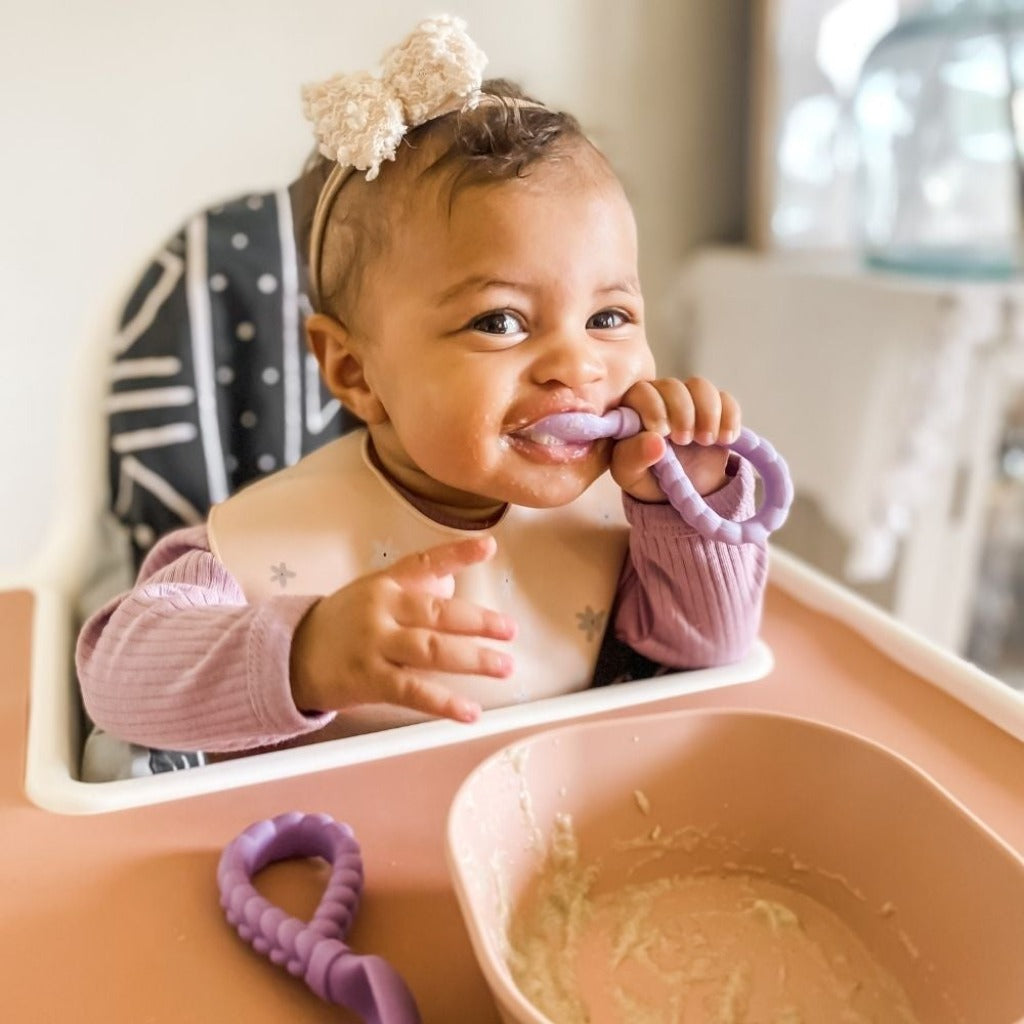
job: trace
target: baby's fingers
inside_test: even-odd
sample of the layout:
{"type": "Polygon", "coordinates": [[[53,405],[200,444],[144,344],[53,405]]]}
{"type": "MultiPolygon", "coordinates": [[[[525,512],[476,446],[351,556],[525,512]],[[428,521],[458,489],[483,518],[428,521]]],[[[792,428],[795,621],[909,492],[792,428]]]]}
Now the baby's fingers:
{"type": "Polygon", "coordinates": [[[458,598],[446,598],[433,594],[405,590],[394,612],[395,622],[402,627],[431,629],[439,632],[501,640],[512,640],[516,631],[516,622],[511,617],[458,598]]]}
{"type": "Polygon", "coordinates": [[[416,670],[457,674],[473,674],[504,678],[512,673],[514,665],[512,657],[508,654],[480,644],[475,639],[442,633],[429,629],[406,629],[397,631],[382,647],[382,655],[393,665],[416,670]]]}
{"type": "Polygon", "coordinates": [[[689,394],[680,382],[652,381],[643,380],[633,385],[623,398],[623,404],[632,408],[639,416],[644,429],[663,437],[674,431],[679,432],[688,427],[692,432],[693,420],[693,409],[689,394]],[[661,391],[667,384],[671,385],[676,393],[674,402],[670,402],[661,391]],[[688,418],[681,416],[678,409],[690,401],[688,418]],[[669,419],[674,407],[676,414],[676,421],[669,419]]]}
{"type": "Polygon", "coordinates": [[[718,441],[722,444],[729,444],[736,440],[740,434],[742,423],[742,416],[740,404],[731,394],[725,391],[720,391],[721,411],[720,431],[718,441]]]}
{"type": "Polygon", "coordinates": [[[693,409],[693,427],[692,440],[703,445],[713,444],[719,438],[722,409],[721,392],[709,381],[699,376],[685,380],[685,388],[691,398],[693,409]]]}
{"type": "Polygon", "coordinates": [[[739,404],[731,394],[716,387],[705,378],[693,377],[685,381],[685,388],[689,394],[693,410],[693,430],[691,439],[674,437],[676,444],[683,444],[692,439],[702,445],[729,444],[739,435],[741,424],[741,413],[739,404]]]}
{"type": "Polygon", "coordinates": [[[443,717],[466,723],[477,721],[482,709],[478,703],[454,693],[445,687],[413,672],[403,671],[393,677],[388,702],[408,708],[435,717],[443,717]]]}
{"type": "Polygon", "coordinates": [[[705,378],[691,377],[684,381],[668,378],[637,382],[624,396],[623,401],[638,413],[645,429],[664,437],[669,436],[676,445],[687,445],[693,442],[703,445],[731,443],[738,436],[741,424],[740,404],[727,392],[722,391],[705,378]]]}
{"type": "Polygon", "coordinates": [[[388,572],[391,577],[404,586],[436,592],[440,583],[445,591],[450,591],[451,578],[453,574],[475,564],[489,560],[495,554],[496,544],[492,537],[486,535],[439,545],[404,557],[394,564],[388,572]]]}

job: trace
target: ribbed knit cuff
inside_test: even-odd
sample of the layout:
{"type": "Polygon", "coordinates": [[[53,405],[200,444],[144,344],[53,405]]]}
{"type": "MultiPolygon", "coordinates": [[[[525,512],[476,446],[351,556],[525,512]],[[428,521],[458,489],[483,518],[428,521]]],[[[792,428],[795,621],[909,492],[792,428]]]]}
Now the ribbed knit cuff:
{"type": "Polygon", "coordinates": [[[289,736],[312,732],[321,728],[334,718],[334,712],[304,713],[296,707],[292,696],[290,676],[290,655],[293,638],[300,621],[318,598],[310,595],[276,596],[260,602],[251,630],[247,652],[247,682],[249,695],[254,713],[269,737],[279,740],[285,735],[289,736]]]}

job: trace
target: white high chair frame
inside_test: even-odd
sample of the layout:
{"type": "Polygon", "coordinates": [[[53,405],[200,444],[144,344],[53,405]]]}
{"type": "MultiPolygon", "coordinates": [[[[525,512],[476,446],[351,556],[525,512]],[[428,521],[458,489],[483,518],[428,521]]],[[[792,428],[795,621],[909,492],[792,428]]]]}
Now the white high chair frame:
{"type": "MultiPolygon", "coordinates": [[[[759,679],[772,669],[771,651],[760,641],[741,663],[720,668],[681,672],[491,711],[472,727],[440,721],[237,759],[194,770],[106,783],[82,783],[77,776],[82,741],[80,706],[72,670],[77,604],[95,563],[95,549],[102,519],[107,514],[105,401],[109,384],[110,346],[82,346],[74,373],[75,391],[68,399],[60,469],[67,488],[47,542],[25,577],[3,581],[9,589],[27,589],[35,599],[30,713],[25,784],[29,798],[42,807],[62,813],[90,813],[159,802],[393,756],[515,730],[543,727],[552,723],[759,679]]],[[[769,582],[809,607],[844,622],[894,659],[1024,742],[1024,697],[935,644],[784,551],[773,548],[769,582]]]]}
{"type": "MultiPolygon", "coordinates": [[[[199,431],[220,431],[210,395],[214,381],[207,279],[213,268],[207,267],[202,213],[185,229],[185,254],[165,249],[158,258],[162,273],[114,344],[84,346],[74,375],[77,390],[66,407],[70,411],[61,462],[67,489],[50,537],[23,585],[36,597],[26,790],[35,803],[62,812],[90,812],[159,801],[379,758],[649,702],[680,694],[735,684],[764,676],[773,663],[765,644],[759,643],[741,663],[594,689],[549,700],[491,711],[473,728],[440,721],[233,760],[193,770],[104,783],[83,783],[78,776],[83,719],[72,668],[80,600],[84,591],[116,561],[118,584],[101,586],[101,599],[128,586],[133,574],[119,564],[130,562],[123,526],[114,522],[108,490],[108,414],[126,405],[124,390],[111,394],[111,370],[116,352],[126,349],[185,274],[192,333],[204,336],[194,367],[199,431]],[[119,536],[124,558],[111,560],[102,538],[119,536]]],[[[166,481],[136,476],[134,485],[155,488],[190,515],[194,511],[166,481]]],[[[218,444],[202,444],[208,471],[223,469],[218,444]]],[[[298,297],[298,277],[295,267],[282,269],[292,296],[298,297]]],[[[286,462],[301,455],[299,433],[293,429],[286,462]]],[[[226,496],[227,481],[208,487],[211,501],[226,496]]],[[[285,323],[286,344],[297,340],[298,323],[285,323]]],[[[306,433],[319,433],[329,418],[319,406],[316,428],[306,433]]],[[[291,225],[281,213],[280,238],[290,235],[291,225]]],[[[283,191],[276,198],[281,210],[288,202],[283,191]]],[[[301,393],[293,386],[292,409],[301,393]]],[[[308,401],[312,388],[306,383],[303,388],[308,401]]]]}

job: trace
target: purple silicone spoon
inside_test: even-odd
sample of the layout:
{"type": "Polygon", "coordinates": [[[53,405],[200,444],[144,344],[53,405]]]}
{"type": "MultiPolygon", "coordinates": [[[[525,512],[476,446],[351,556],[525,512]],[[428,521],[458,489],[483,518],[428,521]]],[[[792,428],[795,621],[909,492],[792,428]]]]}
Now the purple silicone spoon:
{"type": "MultiPolygon", "coordinates": [[[[770,444],[747,429],[742,429],[737,440],[726,446],[748,460],[761,477],[764,494],[762,505],[753,516],[742,522],[727,521],[710,509],[686,476],[671,445],[667,447],[666,454],[652,469],[671,504],[687,524],[709,539],[735,544],[748,543],[764,545],[769,534],[785,522],[793,496],[793,487],[786,463],[770,444]]],[[[641,422],[636,412],[628,407],[619,407],[602,416],[586,413],[560,413],[545,418],[536,425],[537,430],[568,442],[584,442],[606,437],[620,439],[634,435],[641,430],[641,422]]]]}
{"type": "Polygon", "coordinates": [[[359,903],[363,880],[361,853],[351,829],[326,815],[292,812],[252,824],[225,848],[218,867],[218,880],[224,912],[241,937],[274,963],[303,978],[320,998],[356,1012],[366,1024],[421,1024],[421,1018],[410,991],[398,973],[383,958],[355,953],[344,943],[359,903]],[[256,890],[251,880],[263,867],[280,859],[320,856],[333,865],[330,880],[310,923],[300,920],[271,903],[256,890]]]}

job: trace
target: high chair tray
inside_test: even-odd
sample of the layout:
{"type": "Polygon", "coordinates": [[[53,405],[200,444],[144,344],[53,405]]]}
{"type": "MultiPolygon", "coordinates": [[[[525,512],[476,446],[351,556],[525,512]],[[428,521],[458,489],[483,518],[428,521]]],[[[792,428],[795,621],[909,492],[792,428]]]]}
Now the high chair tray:
{"type": "MultiPolygon", "coordinates": [[[[5,881],[0,899],[0,948],[5,949],[5,1009],[10,1020],[68,1020],[122,1024],[228,1020],[334,1022],[350,1020],[244,946],[224,920],[217,899],[215,871],[223,846],[251,823],[289,810],[322,811],[351,825],[362,847],[366,876],[363,903],[350,939],[357,949],[382,955],[398,969],[413,991],[425,1020],[498,1024],[498,1013],[472,952],[445,863],[444,826],[455,793],[470,772],[496,750],[548,726],[525,725],[470,740],[105,814],[59,814],[37,807],[24,793],[31,663],[68,654],[41,648],[40,621],[47,597],[28,590],[0,592],[0,626],[7,658],[0,693],[0,870],[5,881]]],[[[1024,701],[1006,687],[931,645],[779,551],[774,553],[762,635],[775,660],[767,676],[747,683],[596,713],[586,722],[688,708],[748,708],[783,712],[844,728],[885,745],[912,761],[1020,855],[1024,850],[1024,701]]],[[[319,900],[321,876],[291,865],[267,870],[260,882],[269,898],[295,914],[308,914],[319,900]]]]}
{"type": "Polygon", "coordinates": [[[670,673],[652,678],[620,683],[488,711],[473,725],[437,720],[213,763],[194,769],[102,783],[83,783],[78,779],[81,743],[77,703],[68,681],[65,616],[56,595],[36,592],[36,654],[32,671],[32,694],[25,787],[30,799],[44,808],[63,813],[91,813],[155,803],[352,765],[544,726],[576,718],[635,708],[693,693],[736,685],[764,677],[772,668],[771,650],[760,640],[743,661],[721,667],[670,673]]]}

